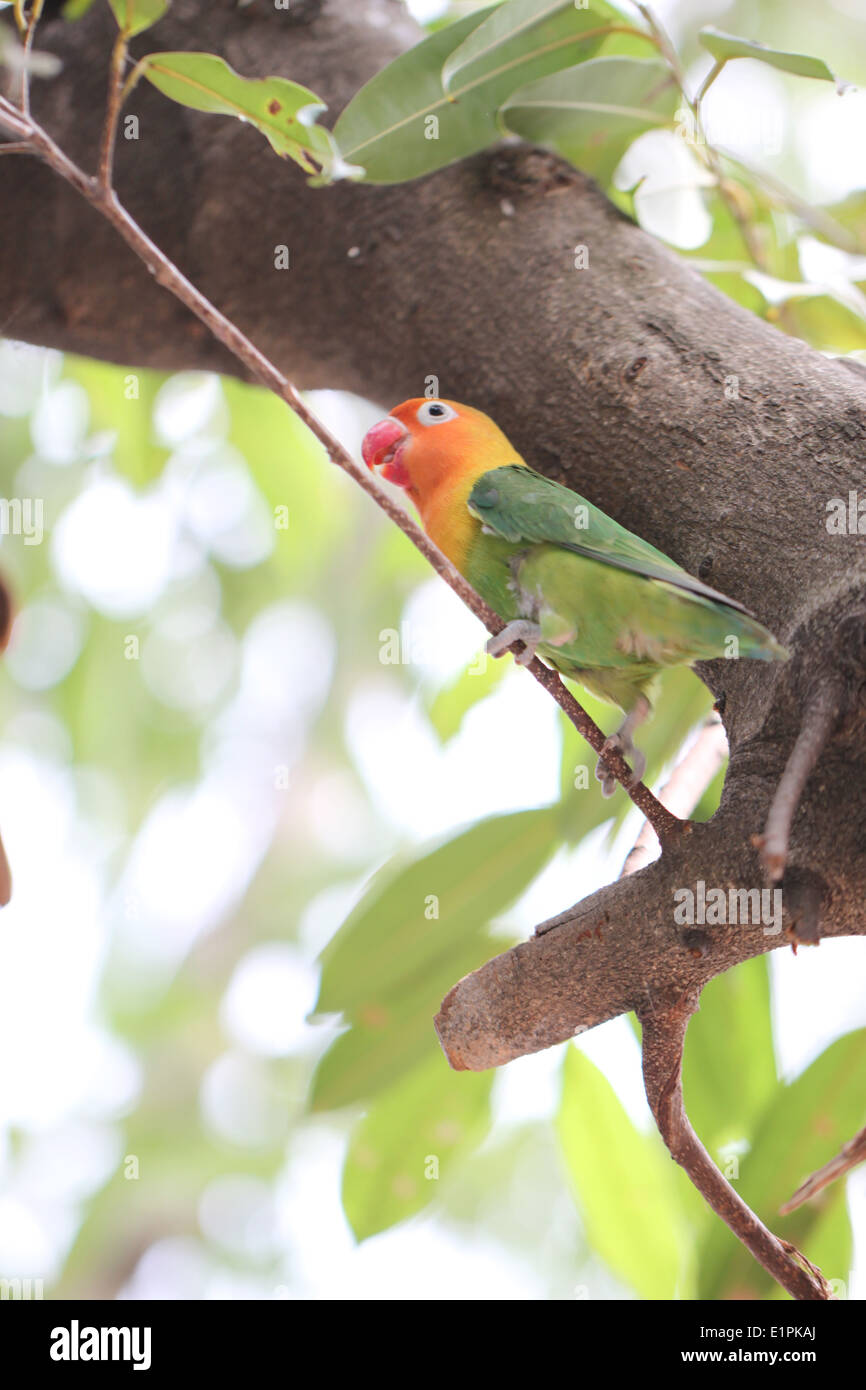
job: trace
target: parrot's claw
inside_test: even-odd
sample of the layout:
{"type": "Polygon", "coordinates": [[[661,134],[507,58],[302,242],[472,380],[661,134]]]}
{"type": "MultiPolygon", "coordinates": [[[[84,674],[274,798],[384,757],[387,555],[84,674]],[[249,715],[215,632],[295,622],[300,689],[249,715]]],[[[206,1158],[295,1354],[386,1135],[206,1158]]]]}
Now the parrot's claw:
{"type": "Polygon", "coordinates": [[[617,780],[609,769],[605,760],[605,753],[611,751],[619,751],[624,758],[631,759],[633,768],[630,786],[634,787],[641,781],[646,767],[646,756],[630,740],[622,737],[618,732],[606,738],[596,766],[595,775],[601,785],[602,797],[609,798],[616,792],[617,780]]]}
{"type": "Polygon", "coordinates": [[[609,798],[615,793],[617,781],[605,762],[605,752],[617,751],[632,762],[632,776],[629,784],[631,788],[641,782],[646,768],[646,756],[633,742],[632,733],[644,720],[649,712],[649,703],[643,695],[626,718],[618,731],[605,739],[595,770],[595,775],[601,784],[602,797],[609,798]]]}
{"type": "Polygon", "coordinates": [[[486,652],[495,658],[502,656],[518,640],[524,642],[525,650],[514,657],[518,664],[528,666],[533,659],[542,636],[540,625],[527,619],[518,619],[510,622],[497,634],[489,638],[486,645],[486,652]]]}

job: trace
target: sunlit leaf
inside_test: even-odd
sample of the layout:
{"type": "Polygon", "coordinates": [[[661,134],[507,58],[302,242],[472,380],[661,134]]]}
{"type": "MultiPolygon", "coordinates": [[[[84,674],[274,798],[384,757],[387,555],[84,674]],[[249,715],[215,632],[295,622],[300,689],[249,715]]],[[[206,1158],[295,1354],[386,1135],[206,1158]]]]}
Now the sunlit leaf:
{"type": "Polygon", "coordinates": [[[367,1100],[392,1084],[426,1057],[441,1053],[432,1022],[448,990],[465,975],[480,967],[493,953],[507,948],[500,938],[494,945],[489,937],[471,936],[467,943],[446,948],[426,969],[378,995],[373,989],[365,1003],[352,1010],[350,1028],[336,1039],[316,1067],[308,1103],[314,1112],[336,1109],[367,1100]]]}
{"type": "Polygon", "coordinates": [[[431,722],[441,741],[446,742],[458,732],[467,713],[479,702],[488,696],[501,681],[508,668],[508,661],[489,658],[477,664],[473,661],[449,684],[438,691],[432,701],[429,710],[431,722]]]}
{"type": "Polygon", "coordinates": [[[510,33],[491,47],[489,35],[482,47],[460,59],[460,70],[448,67],[450,59],[489,14],[494,21],[513,9],[513,4],[477,12],[436,33],[396,59],[361,89],[339,118],[334,133],[344,159],[364,166],[367,182],[392,183],[415,178],[483,149],[502,136],[497,112],[510,93],[523,84],[593,54],[603,40],[608,8],[583,11],[561,1],[554,6],[546,5],[547,17],[516,35],[510,33]],[[443,64],[453,76],[449,92],[443,92],[443,64]],[[584,31],[593,32],[593,38],[583,38],[584,31]]]}
{"type": "Polygon", "coordinates": [[[413,862],[391,863],[376,875],[361,900],[325,950],[317,1011],[355,1014],[362,1008],[380,1005],[404,990],[408,981],[419,980],[444,953],[463,949],[471,937],[483,937],[486,925],[520,895],[556,850],[555,809],[544,808],[487,818],[413,862]]]}
{"type": "Polygon", "coordinates": [[[252,125],[262,133],[279,155],[292,158],[310,173],[329,172],[336,161],[333,142],[329,132],[315,123],[315,118],[326,106],[307,88],[281,77],[249,79],[237,74],[221,57],[201,52],[161,52],[146,56],[138,66],[140,73],[164,94],[182,105],[204,112],[233,116],[252,125]]]}
{"type": "Polygon", "coordinates": [[[153,426],[153,409],[157,394],[166,380],[166,374],[144,369],[127,372],[123,368],[86,358],[66,356],[63,374],[80,383],[88,393],[91,423],[93,430],[109,432],[113,438],[111,457],[115,470],[138,487],[143,487],[158,477],[168,456],[168,450],[156,441],[153,426]]]}
{"type": "Polygon", "coordinates": [[[454,1162],[478,1144],[489,1126],[492,1074],[454,1073],[440,1052],[412,1071],[378,1099],[353,1133],[345,1162],[342,1185],[343,1207],[357,1239],[362,1240],[405,1219],[430,1203],[437,1194],[440,1181],[447,1179],[454,1162]]]}
{"type": "Polygon", "coordinates": [[[567,1047],[562,1098],[557,1120],[557,1129],[567,1169],[588,1239],[613,1271],[643,1298],[660,1299],[688,1296],[688,1233],[672,1161],[657,1133],[639,1131],[630,1120],[608,1080],[574,1045],[567,1047]]]}
{"type": "Polygon", "coordinates": [[[699,1009],[689,1023],[684,1056],[683,1075],[686,1110],[697,1133],[717,1162],[721,1162],[719,1149],[742,1140],[750,1140],[755,1121],[775,1091],[777,1083],[771,1020],[768,963],[764,956],[743,963],[711,981],[702,992],[699,1009]]]}
{"type": "Polygon", "coordinates": [[[778,50],[757,41],[739,38],[709,26],[700,30],[699,40],[717,61],[727,61],[738,58],[753,58],[783,71],[804,77],[832,81],[841,93],[849,84],[840,81],[823,60],[807,55],[778,50]]]}
{"type": "MultiPolygon", "coordinates": [[[[866,253],[866,190],[857,190],[839,202],[822,208],[818,210],[826,215],[852,237],[851,250],[866,253]]],[[[821,233],[820,227],[815,227],[815,234],[823,239],[831,239],[821,233]]]]}
{"type": "Polygon", "coordinates": [[[833,292],[804,295],[796,295],[781,303],[769,306],[766,317],[788,333],[802,339],[819,350],[841,354],[866,349],[866,317],[833,292]]]}
{"type": "Polygon", "coordinates": [[[503,109],[503,119],[509,129],[529,140],[550,146],[579,168],[603,181],[608,180],[631,142],[644,131],[670,124],[682,96],[667,64],[659,61],[619,57],[600,57],[539,80],[520,89],[509,98],[503,109]]]}
{"type": "MultiPolygon", "coordinates": [[[[740,1162],[740,1175],[733,1185],[746,1203],[781,1236],[811,1256],[811,1234],[835,1202],[844,1202],[844,1188],[838,1184],[785,1217],[778,1210],[806,1177],[833,1156],[863,1124],[863,1098],[866,1093],[866,1028],[848,1034],[831,1045],[793,1083],[777,1087],[755,1127],[751,1150],[740,1162]]],[[[773,1283],[736,1238],[719,1222],[708,1228],[703,1248],[699,1253],[701,1297],[711,1299],[762,1297],[773,1283]]],[[[827,1278],[847,1278],[847,1268],[824,1270],[827,1278]]]]}
{"type": "Polygon", "coordinates": [[[164,15],[168,8],[169,0],[108,0],[119,27],[128,37],[132,37],[153,25],[164,15]]]}
{"type": "Polygon", "coordinates": [[[511,0],[506,4],[495,8],[443,63],[442,80],[446,90],[457,98],[474,83],[511,72],[518,74],[512,88],[543,74],[527,71],[528,65],[541,62],[548,72],[568,66],[586,53],[587,35],[593,33],[596,48],[614,23],[622,23],[622,15],[603,0],[592,0],[586,8],[577,6],[570,0],[511,0]]]}

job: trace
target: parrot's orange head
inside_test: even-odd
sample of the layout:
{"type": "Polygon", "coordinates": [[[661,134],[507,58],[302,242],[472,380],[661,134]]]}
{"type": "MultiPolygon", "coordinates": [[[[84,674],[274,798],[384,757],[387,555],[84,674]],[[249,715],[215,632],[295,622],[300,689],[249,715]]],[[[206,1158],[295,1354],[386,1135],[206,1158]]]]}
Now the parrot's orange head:
{"type": "Polygon", "coordinates": [[[507,439],[489,417],[473,408],[446,399],[421,397],[408,400],[393,409],[388,417],[372,427],[366,434],[362,446],[363,459],[371,469],[378,469],[384,479],[405,489],[424,515],[427,505],[440,488],[456,489],[464,480],[470,489],[475,479],[483,473],[504,463],[520,461],[507,439]]]}

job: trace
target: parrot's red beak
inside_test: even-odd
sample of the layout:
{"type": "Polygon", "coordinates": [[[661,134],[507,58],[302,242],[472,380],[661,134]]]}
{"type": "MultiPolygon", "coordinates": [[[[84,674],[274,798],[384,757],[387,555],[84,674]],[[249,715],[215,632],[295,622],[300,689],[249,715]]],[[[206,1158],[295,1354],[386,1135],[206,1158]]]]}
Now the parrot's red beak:
{"type": "Polygon", "coordinates": [[[362,456],[368,467],[372,469],[381,468],[381,475],[386,481],[406,489],[410,482],[409,474],[401,458],[402,452],[411,437],[404,425],[394,417],[389,416],[376,424],[366,434],[362,443],[362,456]]]}

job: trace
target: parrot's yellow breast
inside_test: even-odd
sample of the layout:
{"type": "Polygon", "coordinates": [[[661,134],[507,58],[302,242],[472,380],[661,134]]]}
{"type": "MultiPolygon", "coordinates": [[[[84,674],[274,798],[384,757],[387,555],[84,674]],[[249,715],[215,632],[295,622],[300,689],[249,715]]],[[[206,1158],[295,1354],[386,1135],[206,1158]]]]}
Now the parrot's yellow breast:
{"type": "Polygon", "coordinates": [[[461,478],[459,485],[444,482],[425,499],[420,509],[424,529],[430,538],[461,572],[465,573],[465,565],[469,549],[479,532],[481,524],[468,510],[468,499],[477,477],[461,478]]]}

